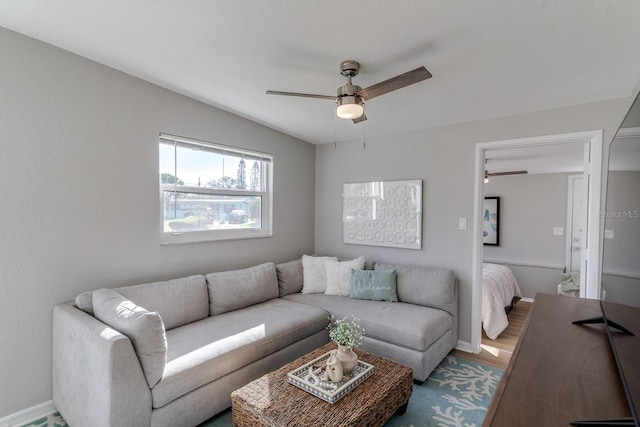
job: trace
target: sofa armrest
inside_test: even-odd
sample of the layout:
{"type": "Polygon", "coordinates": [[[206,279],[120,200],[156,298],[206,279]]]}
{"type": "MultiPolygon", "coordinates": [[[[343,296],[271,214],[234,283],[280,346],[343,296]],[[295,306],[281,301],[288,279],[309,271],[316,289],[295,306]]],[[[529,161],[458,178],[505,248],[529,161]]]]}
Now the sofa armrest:
{"type": "Polygon", "coordinates": [[[53,399],[57,408],[70,425],[115,426],[149,426],[151,422],[151,393],[130,340],[125,336],[86,313],[68,304],[54,306],[53,315],[53,399]]]}

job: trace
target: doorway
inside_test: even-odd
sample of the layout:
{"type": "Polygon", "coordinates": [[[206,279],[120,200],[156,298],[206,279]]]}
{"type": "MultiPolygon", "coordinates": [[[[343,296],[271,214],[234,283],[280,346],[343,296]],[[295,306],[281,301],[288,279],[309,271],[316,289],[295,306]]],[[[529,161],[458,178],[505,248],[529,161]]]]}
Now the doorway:
{"type": "Polygon", "coordinates": [[[581,277],[582,286],[581,296],[597,299],[600,294],[600,268],[601,264],[598,251],[600,234],[600,201],[602,173],[602,130],[499,141],[476,144],[476,157],[474,203],[472,286],[472,310],[471,351],[475,353],[481,352],[481,327],[483,246],[482,231],[482,205],[484,197],[485,164],[488,152],[492,151],[519,148],[540,147],[565,144],[583,143],[586,147],[584,151],[584,195],[587,202],[587,213],[581,247],[580,269],[583,273],[581,277]]]}
{"type": "Polygon", "coordinates": [[[568,272],[579,272],[581,269],[581,251],[582,247],[581,243],[584,236],[584,230],[586,219],[586,201],[584,197],[585,192],[583,175],[571,175],[568,177],[567,218],[567,222],[565,266],[568,272]]]}

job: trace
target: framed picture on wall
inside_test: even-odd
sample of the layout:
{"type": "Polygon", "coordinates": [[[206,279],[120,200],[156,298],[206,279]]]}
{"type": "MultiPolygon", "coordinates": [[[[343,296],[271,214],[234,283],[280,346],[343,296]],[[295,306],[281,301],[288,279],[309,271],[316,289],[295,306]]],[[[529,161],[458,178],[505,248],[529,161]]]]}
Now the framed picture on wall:
{"type": "Polygon", "coordinates": [[[404,180],[400,181],[376,181],[357,183],[343,183],[343,242],[347,244],[369,245],[420,250],[422,237],[421,229],[422,217],[422,180],[404,180]]]}
{"type": "Polygon", "coordinates": [[[499,217],[500,197],[485,197],[483,204],[482,225],[483,241],[484,245],[490,245],[499,246],[499,217]]]}

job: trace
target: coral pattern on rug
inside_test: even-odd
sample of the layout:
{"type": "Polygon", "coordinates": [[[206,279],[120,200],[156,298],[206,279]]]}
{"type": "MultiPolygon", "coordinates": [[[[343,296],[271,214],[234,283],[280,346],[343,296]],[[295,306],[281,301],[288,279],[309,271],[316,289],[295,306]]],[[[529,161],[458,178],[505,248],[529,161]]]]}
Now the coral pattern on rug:
{"type": "Polygon", "coordinates": [[[28,424],[28,427],[69,427],[65,421],[59,413],[60,412],[56,412],[49,415],[32,422],[33,423],[28,424]]]}
{"type": "MultiPolygon", "coordinates": [[[[412,395],[410,399],[407,411],[404,415],[395,415],[386,423],[384,427],[480,427],[484,419],[488,408],[502,374],[502,370],[473,362],[465,359],[447,356],[432,373],[428,379],[421,385],[414,384],[412,395]]],[[[24,427],[69,427],[57,412],[32,423],[24,427]]],[[[231,411],[227,410],[203,423],[198,427],[231,427],[231,411]]]]}
{"type": "Polygon", "coordinates": [[[502,370],[473,362],[465,359],[447,356],[422,385],[414,385],[413,392],[406,415],[401,416],[395,415],[385,426],[392,427],[475,427],[481,426],[492,398],[502,374],[502,370]]]}

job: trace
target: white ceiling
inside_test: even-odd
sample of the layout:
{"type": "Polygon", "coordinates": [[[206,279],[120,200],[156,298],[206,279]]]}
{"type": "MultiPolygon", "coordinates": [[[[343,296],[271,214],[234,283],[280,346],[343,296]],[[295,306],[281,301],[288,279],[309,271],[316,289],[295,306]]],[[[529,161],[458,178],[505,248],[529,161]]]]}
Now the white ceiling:
{"type": "Polygon", "coordinates": [[[454,1],[422,0],[395,2],[379,0],[319,1],[270,0],[159,0],[111,1],[84,0],[4,0],[0,2],[0,25],[49,43],[313,143],[339,141],[524,113],[630,96],[640,79],[640,0],[458,0],[454,1]],[[339,73],[339,63],[348,58],[362,62],[361,74],[354,79],[362,88],[423,65],[433,74],[433,78],[366,102],[368,121],[358,125],[335,117],[332,101],[265,95],[267,89],[332,95],[345,80],[339,73]]]}

